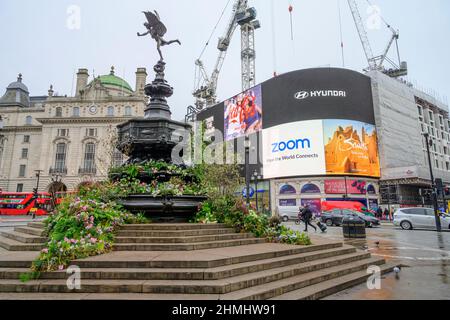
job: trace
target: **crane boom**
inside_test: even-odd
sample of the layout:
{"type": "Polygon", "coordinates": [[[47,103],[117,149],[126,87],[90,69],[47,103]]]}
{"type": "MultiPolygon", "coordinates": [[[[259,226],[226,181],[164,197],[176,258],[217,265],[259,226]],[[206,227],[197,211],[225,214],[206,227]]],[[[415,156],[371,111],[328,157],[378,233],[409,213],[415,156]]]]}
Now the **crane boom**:
{"type": "MultiPolygon", "coordinates": [[[[378,70],[394,78],[406,75],[408,72],[407,63],[400,60],[400,57],[398,47],[399,32],[397,31],[383,19],[383,21],[392,33],[392,36],[386,48],[380,56],[374,56],[373,53],[368,36],[361,17],[356,0],[348,0],[348,3],[355,22],[356,27],[369,65],[368,71],[378,70]],[[387,56],[395,40],[396,43],[398,60],[398,65],[390,60],[387,56]],[[390,69],[386,69],[383,65],[386,60],[394,67],[390,69]]],[[[370,5],[370,1],[367,1],[370,5]]]]}
{"type": "Polygon", "coordinates": [[[377,68],[375,61],[373,59],[374,56],[367,33],[365,28],[359,11],[358,6],[355,0],[348,0],[348,3],[359,35],[369,66],[370,70],[376,70],[377,68]]]}

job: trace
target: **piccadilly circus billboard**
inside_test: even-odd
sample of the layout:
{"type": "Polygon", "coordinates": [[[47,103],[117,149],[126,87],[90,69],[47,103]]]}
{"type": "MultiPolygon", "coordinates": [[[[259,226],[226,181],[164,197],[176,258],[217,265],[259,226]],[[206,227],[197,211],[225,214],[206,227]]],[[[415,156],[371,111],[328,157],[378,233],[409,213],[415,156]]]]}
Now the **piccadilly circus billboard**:
{"type": "Polygon", "coordinates": [[[303,176],[348,175],[380,178],[380,166],[370,78],[360,73],[346,69],[332,68],[316,68],[291,72],[271,79],[200,113],[198,119],[207,121],[215,128],[223,131],[225,141],[232,141],[247,135],[257,134],[260,143],[259,160],[265,179],[303,176]]]}

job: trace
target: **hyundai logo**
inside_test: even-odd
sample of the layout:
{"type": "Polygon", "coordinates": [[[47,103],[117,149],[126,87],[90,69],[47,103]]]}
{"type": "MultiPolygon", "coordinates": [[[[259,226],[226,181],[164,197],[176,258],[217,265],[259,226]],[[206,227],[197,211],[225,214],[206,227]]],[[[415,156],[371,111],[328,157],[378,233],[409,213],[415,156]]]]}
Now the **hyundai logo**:
{"type": "Polygon", "coordinates": [[[308,93],[310,92],[302,91],[301,92],[297,92],[295,95],[295,99],[302,100],[308,98],[310,94],[308,93]]]}

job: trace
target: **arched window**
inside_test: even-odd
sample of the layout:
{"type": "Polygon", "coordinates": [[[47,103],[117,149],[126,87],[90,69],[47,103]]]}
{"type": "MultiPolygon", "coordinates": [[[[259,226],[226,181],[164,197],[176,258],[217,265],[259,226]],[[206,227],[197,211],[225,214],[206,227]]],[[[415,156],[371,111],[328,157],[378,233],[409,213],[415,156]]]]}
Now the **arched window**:
{"type": "Polygon", "coordinates": [[[80,108],[78,107],[74,107],[73,110],[73,117],[79,117],[80,115],[80,108]]]}
{"type": "Polygon", "coordinates": [[[57,107],[56,110],[56,117],[62,117],[62,108],[61,107],[57,107]]]}
{"type": "Polygon", "coordinates": [[[113,106],[109,106],[107,109],[107,116],[114,116],[114,108],[113,106]]]}
{"type": "Polygon", "coordinates": [[[297,192],[295,188],[292,185],[286,184],[280,188],[280,194],[284,195],[289,194],[296,194],[297,192]]]}
{"type": "Polygon", "coordinates": [[[132,116],[132,108],[130,106],[126,106],[125,109],[125,116],[132,116]]]}
{"type": "Polygon", "coordinates": [[[320,189],[317,185],[313,184],[307,184],[301,189],[301,193],[304,194],[317,194],[321,193],[320,189]]]}
{"type": "Polygon", "coordinates": [[[26,125],[32,125],[32,117],[31,116],[27,116],[26,119],[26,125]]]}
{"type": "Polygon", "coordinates": [[[371,195],[375,195],[376,194],[376,190],[374,186],[372,185],[368,185],[367,189],[367,193],[371,195]]]}

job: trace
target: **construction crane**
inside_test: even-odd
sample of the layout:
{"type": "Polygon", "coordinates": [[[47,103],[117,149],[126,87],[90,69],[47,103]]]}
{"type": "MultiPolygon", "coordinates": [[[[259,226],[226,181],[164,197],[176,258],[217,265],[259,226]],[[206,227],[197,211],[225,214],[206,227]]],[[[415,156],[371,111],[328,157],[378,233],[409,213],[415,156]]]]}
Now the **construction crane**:
{"type": "Polygon", "coordinates": [[[219,54],[212,75],[209,77],[204,65],[200,58],[195,61],[196,69],[196,77],[193,95],[196,99],[195,107],[190,107],[191,111],[200,110],[211,106],[217,103],[217,87],[219,76],[223,66],[228,50],[230,43],[237,26],[241,26],[241,59],[242,89],[243,91],[255,85],[255,45],[254,30],[260,28],[260,24],[256,17],[256,9],[248,7],[248,0],[236,0],[233,6],[231,17],[223,36],[219,38],[217,49],[219,50],[219,54]]]}
{"type": "MultiPolygon", "coordinates": [[[[382,72],[391,77],[395,78],[407,75],[408,73],[407,63],[401,61],[398,46],[399,32],[395,29],[383,19],[383,21],[392,33],[392,36],[386,48],[380,56],[374,56],[363,21],[360,14],[356,0],[347,0],[360,38],[369,66],[368,69],[364,71],[370,71],[377,70],[382,72]],[[395,42],[397,51],[398,63],[394,62],[387,56],[394,42],[395,42]],[[390,63],[392,67],[388,69],[383,66],[386,61],[390,63]]],[[[366,2],[370,5],[369,1],[366,2]]]]}

